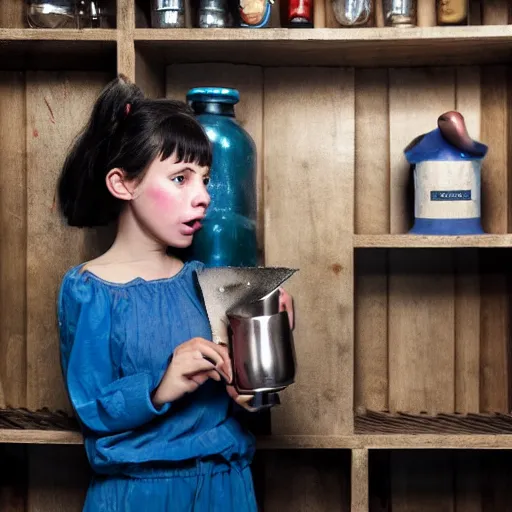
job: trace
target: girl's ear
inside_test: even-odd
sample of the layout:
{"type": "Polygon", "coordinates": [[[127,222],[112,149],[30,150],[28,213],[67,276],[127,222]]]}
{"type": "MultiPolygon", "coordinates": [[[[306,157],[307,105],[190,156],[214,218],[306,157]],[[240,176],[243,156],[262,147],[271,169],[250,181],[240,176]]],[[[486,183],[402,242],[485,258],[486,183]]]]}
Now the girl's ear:
{"type": "Polygon", "coordinates": [[[127,201],[132,200],[134,197],[135,186],[136,186],[135,180],[127,180],[124,171],[118,168],[114,168],[107,173],[106,180],[106,184],[109,191],[116,198],[127,201]]]}

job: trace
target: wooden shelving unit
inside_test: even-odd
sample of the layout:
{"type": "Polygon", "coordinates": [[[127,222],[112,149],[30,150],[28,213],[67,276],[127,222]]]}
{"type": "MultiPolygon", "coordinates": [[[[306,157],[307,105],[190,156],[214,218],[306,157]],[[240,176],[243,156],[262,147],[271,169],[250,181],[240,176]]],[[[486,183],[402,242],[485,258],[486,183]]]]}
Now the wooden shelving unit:
{"type": "MultiPolygon", "coordinates": [[[[0,406],[70,410],[60,374],[55,308],[57,287],[66,269],[95,255],[110,242],[109,233],[72,230],[62,225],[53,205],[56,180],[63,155],[102,86],[119,72],[134,80],[151,96],[168,96],[183,99],[190,86],[221,85],[239,88],[241,99],[236,116],[253,137],[258,148],[259,242],[266,264],[300,268],[287,287],[294,297],[297,310],[296,348],[299,365],[298,381],[282,395],[282,406],[272,411],[271,431],[258,435],[257,487],[264,510],[365,511],[447,510],[504,511],[512,496],[502,470],[511,463],[512,436],[504,431],[454,433],[429,421],[428,427],[436,432],[414,434],[414,425],[441,415],[506,415],[512,410],[509,291],[512,240],[510,63],[512,56],[512,27],[504,16],[504,0],[482,10],[488,25],[456,27],[380,28],[342,29],[327,11],[325,27],[308,30],[281,29],[163,30],[137,26],[134,0],[118,0],[116,29],[40,30],[24,28],[22,0],[10,0],[0,5],[0,354],[0,406]],[[407,234],[412,224],[407,171],[402,149],[416,136],[434,128],[439,114],[453,108],[463,112],[471,135],[491,147],[482,171],[482,219],[486,236],[428,237],[407,234]],[[368,410],[382,415],[394,433],[357,432],[368,410]],[[492,450],[496,463],[485,457],[492,450]]],[[[67,431],[0,429],[1,465],[14,471],[0,470],[0,510],[31,512],[80,512],[88,477],[80,433],[67,431]],[[58,491],[46,492],[55,483],[58,491]]]]}
{"type": "Polygon", "coordinates": [[[479,235],[457,236],[433,236],[411,235],[406,234],[388,235],[354,235],[354,248],[374,249],[383,248],[395,249],[402,248],[508,248],[512,247],[512,235],[479,235]]]}

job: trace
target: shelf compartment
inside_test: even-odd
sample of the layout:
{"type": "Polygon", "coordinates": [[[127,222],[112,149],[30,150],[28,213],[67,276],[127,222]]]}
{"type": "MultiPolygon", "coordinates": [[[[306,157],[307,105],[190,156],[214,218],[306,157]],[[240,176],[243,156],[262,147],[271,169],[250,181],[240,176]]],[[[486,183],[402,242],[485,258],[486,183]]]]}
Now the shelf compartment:
{"type": "Polygon", "coordinates": [[[86,29],[82,30],[64,29],[0,29],[0,69],[5,70],[96,70],[100,71],[105,70],[116,71],[117,31],[112,29],[86,29]]]}
{"type": "Polygon", "coordinates": [[[503,235],[433,236],[429,236],[402,234],[367,235],[357,234],[354,237],[354,247],[357,248],[507,248],[512,247],[512,235],[507,234],[503,235]]]}
{"type": "Polygon", "coordinates": [[[396,414],[449,414],[510,413],[511,399],[510,378],[511,374],[510,349],[510,251],[505,249],[361,249],[355,252],[355,415],[363,414],[366,410],[396,414]]]}
{"type": "Polygon", "coordinates": [[[512,453],[508,452],[501,453],[470,450],[454,451],[398,451],[390,451],[369,452],[369,482],[370,512],[407,512],[473,511],[477,512],[485,510],[502,511],[509,510],[512,497],[512,478],[508,469],[512,461],[512,453]]]}
{"type": "Polygon", "coordinates": [[[510,155],[511,141],[509,128],[511,111],[510,104],[511,93],[510,70],[509,66],[463,66],[445,67],[438,66],[427,68],[360,69],[355,72],[355,160],[354,229],[356,246],[396,244],[400,246],[437,244],[458,246],[487,244],[508,245],[511,239],[490,237],[494,235],[505,235],[512,232],[510,194],[510,155]],[[484,232],[490,236],[474,237],[430,237],[414,236],[392,239],[379,236],[408,234],[414,224],[414,191],[413,172],[404,155],[404,149],[415,138],[436,128],[438,118],[442,113],[457,109],[464,117],[468,132],[472,138],[488,145],[489,150],[482,162],[480,215],[484,232]]]}
{"type": "Polygon", "coordinates": [[[388,28],[336,29],[293,29],[271,28],[261,30],[227,29],[135,29],[135,41],[136,47],[168,63],[221,62],[252,64],[268,66],[283,65],[347,66],[366,67],[449,65],[507,63],[512,56],[512,26],[469,26],[465,27],[442,27],[412,28],[405,30],[388,28]]]}
{"type": "Polygon", "coordinates": [[[0,444],[0,457],[2,461],[0,469],[0,510],[12,512],[29,510],[78,512],[82,511],[86,491],[91,475],[83,448],[78,446],[28,446],[0,444]]]}
{"type": "Polygon", "coordinates": [[[294,512],[298,510],[318,510],[347,512],[351,510],[350,504],[351,456],[350,450],[320,450],[276,452],[258,449],[253,467],[254,480],[259,503],[263,510],[277,510],[294,512]]]}

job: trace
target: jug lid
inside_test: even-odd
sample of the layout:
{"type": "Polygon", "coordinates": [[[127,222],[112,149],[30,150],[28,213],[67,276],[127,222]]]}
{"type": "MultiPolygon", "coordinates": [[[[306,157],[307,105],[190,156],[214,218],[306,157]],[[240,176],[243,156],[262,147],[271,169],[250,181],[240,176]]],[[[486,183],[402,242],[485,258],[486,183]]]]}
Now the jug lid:
{"type": "Polygon", "coordinates": [[[218,87],[196,87],[189,90],[186,96],[187,101],[196,102],[207,102],[235,104],[239,102],[240,98],[240,95],[238,90],[232,88],[218,87]]]}
{"type": "Polygon", "coordinates": [[[488,148],[484,144],[477,143],[481,152],[480,156],[461,150],[446,140],[443,136],[440,129],[437,128],[416,138],[406,147],[404,151],[407,161],[411,164],[427,161],[462,161],[481,160],[488,148]]]}

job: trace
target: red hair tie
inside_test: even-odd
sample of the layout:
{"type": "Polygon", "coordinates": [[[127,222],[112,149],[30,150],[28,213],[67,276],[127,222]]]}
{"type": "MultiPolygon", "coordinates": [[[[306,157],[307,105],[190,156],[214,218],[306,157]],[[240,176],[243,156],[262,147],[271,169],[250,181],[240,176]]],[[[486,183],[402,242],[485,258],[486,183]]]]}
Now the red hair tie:
{"type": "Polygon", "coordinates": [[[125,107],[125,114],[127,117],[130,112],[131,110],[131,104],[129,103],[127,103],[125,107]]]}

